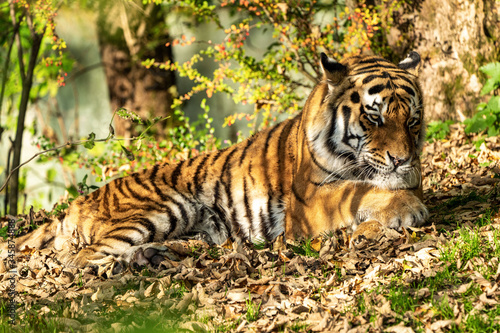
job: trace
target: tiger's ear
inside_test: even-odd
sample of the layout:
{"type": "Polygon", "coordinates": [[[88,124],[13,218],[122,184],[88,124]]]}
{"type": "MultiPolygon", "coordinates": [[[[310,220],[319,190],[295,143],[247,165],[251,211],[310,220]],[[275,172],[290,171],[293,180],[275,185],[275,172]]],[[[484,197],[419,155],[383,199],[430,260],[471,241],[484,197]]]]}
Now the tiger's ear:
{"type": "Polygon", "coordinates": [[[321,66],[324,74],[324,78],[328,82],[330,89],[334,85],[339,84],[343,78],[347,76],[347,67],[339,63],[333,59],[328,57],[325,53],[321,52],[321,66]]]}
{"type": "Polygon", "coordinates": [[[418,71],[421,58],[419,54],[415,51],[411,51],[405,59],[401,61],[398,65],[398,67],[407,71],[411,74],[418,76],[418,71]]]}

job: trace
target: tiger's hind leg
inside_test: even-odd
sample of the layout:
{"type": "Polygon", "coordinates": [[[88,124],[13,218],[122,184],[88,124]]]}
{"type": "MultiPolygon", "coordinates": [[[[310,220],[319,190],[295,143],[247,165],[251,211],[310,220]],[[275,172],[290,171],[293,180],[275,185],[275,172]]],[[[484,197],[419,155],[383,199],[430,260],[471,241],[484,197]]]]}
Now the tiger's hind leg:
{"type": "Polygon", "coordinates": [[[66,262],[71,265],[81,267],[91,264],[98,265],[115,261],[122,270],[128,267],[136,268],[144,266],[157,267],[165,258],[168,248],[160,242],[169,239],[175,239],[184,234],[183,238],[203,240],[210,245],[223,243],[228,237],[230,233],[230,227],[215,213],[210,209],[204,206],[199,206],[193,214],[193,221],[185,226],[183,231],[172,232],[168,233],[168,221],[163,218],[154,219],[149,214],[130,216],[128,221],[121,221],[119,227],[101,233],[95,243],[87,245],[66,262]],[[143,227],[147,217],[152,228],[147,229],[143,227]]]}

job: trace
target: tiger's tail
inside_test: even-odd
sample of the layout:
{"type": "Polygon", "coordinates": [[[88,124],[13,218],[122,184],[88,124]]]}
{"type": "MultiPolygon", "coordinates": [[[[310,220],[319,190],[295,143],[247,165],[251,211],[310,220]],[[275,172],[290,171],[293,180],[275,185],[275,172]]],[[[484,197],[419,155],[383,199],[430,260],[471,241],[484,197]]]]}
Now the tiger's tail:
{"type": "Polygon", "coordinates": [[[10,239],[0,244],[0,258],[7,258],[9,255],[9,248],[10,250],[10,254],[14,253],[14,256],[18,254],[27,247],[31,248],[42,249],[53,246],[56,237],[58,224],[62,222],[54,218],[52,221],[45,223],[34,230],[22,236],[15,238],[12,240],[10,239]]]}

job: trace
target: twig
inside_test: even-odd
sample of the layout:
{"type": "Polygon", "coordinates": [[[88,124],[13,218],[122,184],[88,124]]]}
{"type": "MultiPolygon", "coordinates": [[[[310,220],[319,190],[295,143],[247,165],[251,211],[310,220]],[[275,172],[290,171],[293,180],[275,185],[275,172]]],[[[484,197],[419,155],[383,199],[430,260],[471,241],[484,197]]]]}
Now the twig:
{"type": "MultiPolygon", "coordinates": [[[[318,79],[310,74],[305,68],[297,49],[291,48],[297,59],[298,68],[299,72],[306,76],[308,79],[314,83],[318,83],[318,79]]],[[[261,7],[263,11],[269,19],[271,23],[275,24],[276,22],[267,9],[263,6],[261,7]]],[[[293,45],[292,41],[289,38],[286,34],[280,32],[280,35],[287,41],[289,45],[293,45]]]]}
{"type": "MultiPolygon", "coordinates": [[[[114,138],[114,134],[110,131],[107,137],[103,139],[86,140],[82,140],[70,142],[66,142],[65,144],[52,148],[39,152],[34,155],[26,161],[20,164],[12,170],[9,173],[4,183],[0,189],[0,193],[4,190],[13,174],[20,168],[25,165],[29,163],[37,157],[52,151],[56,151],[65,147],[73,145],[79,145],[83,144],[87,142],[106,142],[111,139],[118,141],[123,141],[127,139],[122,139],[114,138]]],[[[132,141],[142,139],[147,131],[153,126],[159,122],[170,117],[164,117],[155,122],[150,125],[138,136],[131,138],[132,141]]],[[[112,128],[112,122],[116,114],[116,110],[113,115],[109,126],[112,128]]]]}

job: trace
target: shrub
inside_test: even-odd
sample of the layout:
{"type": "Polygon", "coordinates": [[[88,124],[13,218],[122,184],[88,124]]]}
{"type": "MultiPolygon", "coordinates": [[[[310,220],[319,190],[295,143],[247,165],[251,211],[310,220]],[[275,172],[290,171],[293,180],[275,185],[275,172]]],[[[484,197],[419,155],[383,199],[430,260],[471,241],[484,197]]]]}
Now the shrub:
{"type": "Polygon", "coordinates": [[[489,136],[497,136],[500,132],[500,96],[497,95],[500,88],[500,65],[500,62],[490,63],[480,68],[482,72],[489,76],[489,77],[481,91],[482,96],[494,91],[494,94],[487,103],[480,103],[477,108],[478,112],[471,118],[464,121],[466,125],[465,129],[466,133],[476,133],[485,132],[489,136]]]}

